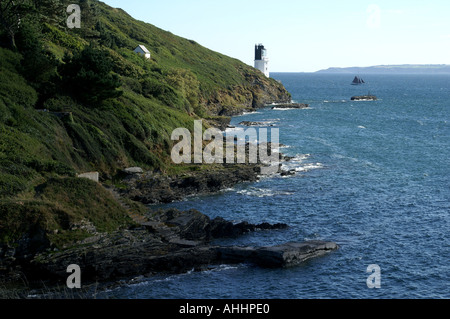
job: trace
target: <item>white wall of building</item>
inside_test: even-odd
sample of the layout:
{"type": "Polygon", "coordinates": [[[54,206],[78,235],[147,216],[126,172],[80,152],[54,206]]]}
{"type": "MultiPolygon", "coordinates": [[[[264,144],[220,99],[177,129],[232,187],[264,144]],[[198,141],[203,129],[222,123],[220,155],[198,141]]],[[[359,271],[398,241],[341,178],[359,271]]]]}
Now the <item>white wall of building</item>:
{"type": "Polygon", "coordinates": [[[270,75],[268,63],[269,63],[268,59],[263,59],[265,60],[255,60],[255,68],[259,70],[264,73],[266,77],[269,77],[270,75]]]}

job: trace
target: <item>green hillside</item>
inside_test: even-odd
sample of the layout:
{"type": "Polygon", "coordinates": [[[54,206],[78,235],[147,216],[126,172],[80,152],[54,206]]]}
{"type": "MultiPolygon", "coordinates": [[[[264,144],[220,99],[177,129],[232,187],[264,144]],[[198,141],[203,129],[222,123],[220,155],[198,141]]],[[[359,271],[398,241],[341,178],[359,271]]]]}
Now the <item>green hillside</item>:
{"type": "MultiPolygon", "coordinates": [[[[19,239],[28,231],[50,231],[63,236],[46,236],[56,242],[72,239],[69,226],[85,219],[104,231],[132,223],[126,212],[109,193],[94,182],[77,179],[75,174],[93,171],[99,171],[103,183],[114,184],[116,174],[126,167],[136,166],[169,173],[175,171],[169,157],[172,146],[171,133],[177,127],[193,128],[193,120],[203,119],[206,126],[227,122],[228,116],[273,102],[290,100],[290,95],[281,84],[239,61],[203,47],[194,41],[181,38],[149,24],[135,20],[122,10],[113,8],[94,0],[69,1],[61,0],[19,0],[0,2],[0,136],[0,243],[11,243],[19,239]],[[79,3],[82,10],[82,29],[69,29],[66,25],[68,3],[79,3]],[[141,43],[151,51],[152,59],[148,60],[132,52],[141,43]],[[80,194],[78,200],[72,194],[80,194]]],[[[77,233],[76,238],[86,235],[77,233]]]]}

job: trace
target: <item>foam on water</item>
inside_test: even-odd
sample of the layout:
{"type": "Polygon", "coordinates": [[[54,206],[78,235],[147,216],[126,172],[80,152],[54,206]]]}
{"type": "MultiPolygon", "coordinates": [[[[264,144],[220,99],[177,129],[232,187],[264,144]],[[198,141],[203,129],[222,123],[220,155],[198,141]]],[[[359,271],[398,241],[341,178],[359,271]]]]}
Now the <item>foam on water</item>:
{"type": "Polygon", "coordinates": [[[324,167],[324,165],[320,163],[310,163],[312,164],[307,164],[301,167],[297,167],[295,170],[298,172],[307,172],[311,170],[318,169],[323,169],[324,167]]]}
{"type": "Polygon", "coordinates": [[[252,196],[261,198],[264,197],[285,196],[289,196],[294,194],[295,193],[291,191],[279,190],[268,189],[251,187],[251,188],[238,191],[237,194],[248,196],[252,196]]]}
{"type": "Polygon", "coordinates": [[[274,107],[273,110],[278,111],[285,111],[294,110],[298,110],[298,108],[280,108],[274,107]]]}

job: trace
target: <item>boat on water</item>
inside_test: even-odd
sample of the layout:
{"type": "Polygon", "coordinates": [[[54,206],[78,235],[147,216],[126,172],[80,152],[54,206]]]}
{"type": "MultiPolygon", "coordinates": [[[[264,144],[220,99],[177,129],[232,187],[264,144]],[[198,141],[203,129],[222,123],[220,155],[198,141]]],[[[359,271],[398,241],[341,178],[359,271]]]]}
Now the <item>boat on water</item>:
{"type": "Polygon", "coordinates": [[[361,78],[359,76],[355,76],[355,77],[352,83],[350,84],[355,85],[360,85],[365,84],[365,81],[361,78]]]}

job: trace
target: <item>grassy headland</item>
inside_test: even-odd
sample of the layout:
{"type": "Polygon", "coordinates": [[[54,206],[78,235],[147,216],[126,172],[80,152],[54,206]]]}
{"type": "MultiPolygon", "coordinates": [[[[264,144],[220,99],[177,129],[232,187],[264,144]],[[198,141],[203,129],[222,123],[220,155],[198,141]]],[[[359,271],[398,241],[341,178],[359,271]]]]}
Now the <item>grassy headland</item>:
{"type": "Polygon", "coordinates": [[[21,19],[20,24],[11,34],[17,22],[0,28],[0,245],[0,258],[6,258],[8,249],[21,247],[26,244],[26,249],[38,251],[51,247],[61,248],[90,235],[81,225],[89,225],[100,232],[107,232],[134,225],[129,213],[111,194],[98,184],[88,180],[75,178],[78,173],[99,171],[102,183],[114,184],[118,173],[126,167],[139,166],[148,171],[169,172],[191,170],[192,166],[174,168],[169,156],[172,148],[171,133],[175,128],[184,127],[193,130],[194,120],[203,119],[205,126],[223,125],[229,120],[228,116],[263,106],[267,103],[290,100],[290,95],[281,84],[242,62],[210,50],[193,41],[182,38],[149,24],[134,19],[121,9],[112,8],[96,0],[79,1],[83,14],[83,28],[70,30],[65,24],[67,16],[65,10],[69,2],[64,0],[21,0],[13,4],[21,19]],[[141,43],[151,51],[152,59],[148,60],[132,52],[141,43]]]}

